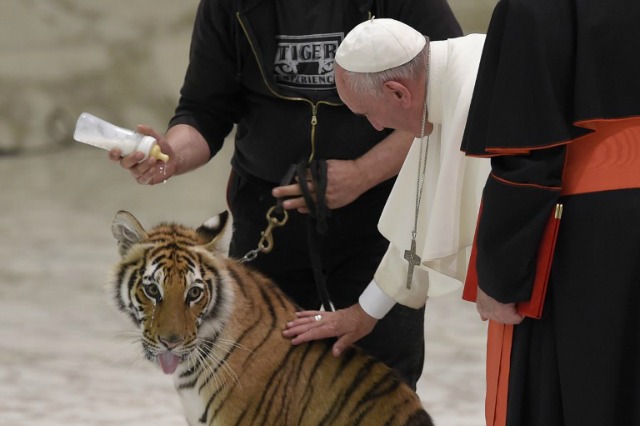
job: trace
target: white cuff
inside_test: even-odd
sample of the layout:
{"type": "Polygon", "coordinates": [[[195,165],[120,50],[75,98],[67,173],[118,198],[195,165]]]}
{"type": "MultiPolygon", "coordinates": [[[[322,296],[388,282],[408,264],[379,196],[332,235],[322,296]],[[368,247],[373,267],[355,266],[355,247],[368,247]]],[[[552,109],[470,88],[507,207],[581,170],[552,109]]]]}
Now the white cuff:
{"type": "Polygon", "coordinates": [[[396,302],[382,291],[375,281],[373,279],[371,282],[363,292],[359,298],[359,302],[363,310],[369,315],[377,319],[381,319],[392,309],[396,302]]]}

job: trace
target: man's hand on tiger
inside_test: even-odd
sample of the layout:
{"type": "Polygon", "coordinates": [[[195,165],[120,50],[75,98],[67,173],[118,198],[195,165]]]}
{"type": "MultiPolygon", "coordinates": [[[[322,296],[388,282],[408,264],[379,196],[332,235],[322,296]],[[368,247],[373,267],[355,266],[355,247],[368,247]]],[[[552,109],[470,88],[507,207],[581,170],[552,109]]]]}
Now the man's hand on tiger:
{"type": "Polygon", "coordinates": [[[292,344],[296,345],[305,342],[333,337],[338,338],[332,349],[333,356],[338,356],[349,346],[371,332],[375,326],[378,320],[368,315],[358,303],[347,308],[333,312],[317,311],[306,311],[296,312],[297,318],[287,323],[285,329],[282,333],[284,337],[292,338],[292,344]]]}

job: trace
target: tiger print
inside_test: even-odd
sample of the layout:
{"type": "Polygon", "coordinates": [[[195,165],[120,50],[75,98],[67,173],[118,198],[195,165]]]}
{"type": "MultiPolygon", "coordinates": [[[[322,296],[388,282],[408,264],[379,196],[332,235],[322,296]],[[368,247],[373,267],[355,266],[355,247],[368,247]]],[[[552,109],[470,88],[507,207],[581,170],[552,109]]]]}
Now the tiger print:
{"type": "Polygon", "coordinates": [[[227,219],[226,212],[218,216],[218,220],[195,229],[176,224],[160,224],[147,232],[130,212],[119,211],[113,221],[112,232],[118,242],[121,259],[114,268],[110,285],[116,305],[139,327],[143,352],[150,361],[158,363],[166,374],[171,374],[182,402],[189,425],[314,425],[433,425],[430,417],[423,408],[417,395],[387,367],[354,347],[338,358],[333,357],[329,341],[319,341],[295,346],[280,334],[285,323],[294,317],[296,307],[271,280],[247,266],[227,257],[217,246],[227,219]]]}

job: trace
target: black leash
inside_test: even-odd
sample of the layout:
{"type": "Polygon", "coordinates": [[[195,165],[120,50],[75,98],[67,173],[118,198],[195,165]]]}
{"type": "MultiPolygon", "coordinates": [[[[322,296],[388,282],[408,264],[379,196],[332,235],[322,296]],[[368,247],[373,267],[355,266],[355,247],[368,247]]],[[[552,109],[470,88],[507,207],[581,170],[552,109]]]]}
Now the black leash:
{"type": "Polygon", "coordinates": [[[314,160],[308,166],[310,173],[316,192],[316,201],[314,201],[309,190],[306,172],[307,164],[302,162],[297,165],[297,173],[298,181],[301,187],[304,199],[310,211],[309,215],[316,223],[317,232],[322,235],[326,235],[327,227],[326,219],[330,215],[325,202],[325,198],[327,183],[327,170],[326,161],[322,160],[314,160]]]}
{"type": "Polygon", "coordinates": [[[334,311],[326,284],[326,280],[322,266],[320,250],[320,237],[325,235],[328,228],[326,220],[330,213],[325,202],[325,196],[327,184],[327,170],[326,161],[322,160],[314,160],[310,163],[302,162],[297,165],[297,177],[306,203],[310,211],[307,223],[307,240],[311,264],[316,284],[316,288],[323,307],[325,311],[334,311]],[[306,172],[309,168],[311,180],[315,189],[316,199],[314,202],[308,187],[308,180],[306,172]]]}

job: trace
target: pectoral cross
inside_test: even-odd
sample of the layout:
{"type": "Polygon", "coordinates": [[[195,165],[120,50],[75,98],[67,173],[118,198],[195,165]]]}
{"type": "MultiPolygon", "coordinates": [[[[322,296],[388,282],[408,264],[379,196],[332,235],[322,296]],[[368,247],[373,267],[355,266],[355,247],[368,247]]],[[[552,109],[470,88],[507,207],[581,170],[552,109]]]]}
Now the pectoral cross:
{"type": "Polygon", "coordinates": [[[406,286],[407,289],[411,289],[411,285],[412,281],[414,267],[420,265],[422,259],[417,255],[416,250],[416,242],[414,238],[411,241],[411,250],[405,250],[404,255],[404,259],[409,262],[408,268],[406,286]]]}

